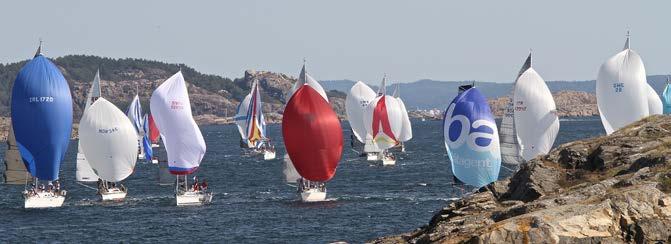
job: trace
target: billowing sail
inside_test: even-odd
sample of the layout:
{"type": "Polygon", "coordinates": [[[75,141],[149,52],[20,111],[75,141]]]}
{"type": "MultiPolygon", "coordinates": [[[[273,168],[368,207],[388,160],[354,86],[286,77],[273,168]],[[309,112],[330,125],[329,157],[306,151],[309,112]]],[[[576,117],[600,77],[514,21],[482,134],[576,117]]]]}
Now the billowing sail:
{"type": "Polygon", "coordinates": [[[31,177],[27,171],[18,149],[14,135],[13,128],[10,126],[7,136],[7,149],[5,152],[4,162],[5,168],[4,177],[4,183],[9,184],[25,184],[31,177]]]}
{"type": "Polygon", "coordinates": [[[103,98],[99,98],[94,102],[84,114],[81,120],[79,129],[81,146],[86,157],[91,166],[99,177],[104,180],[112,182],[117,182],[125,179],[133,172],[138,154],[136,145],[137,139],[137,133],[132,123],[127,116],[112,103],[103,98]]]}
{"type": "Polygon", "coordinates": [[[649,113],[650,115],[659,114],[663,114],[663,105],[661,100],[659,96],[655,91],[650,85],[646,83],[647,87],[647,97],[649,113]]]}
{"type": "Polygon", "coordinates": [[[484,186],[498,179],[501,163],[501,158],[499,144],[498,131],[492,114],[486,99],[476,88],[470,88],[457,96],[451,103],[445,113],[444,122],[444,137],[446,149],[451,162],[453,175],[461,181],[469,185],[480,187],[484,186]]]}
{"type": "Polygon", "coordinates": [[[367,109],[368,104],[376,97],[376,93],[368,86],[359,80],[350,90],[350,91],[346,98],[346,114],[354,135],[360,142],[365,143],[367,137],[372,138],[372,134],[367,131],[364,119],[364,113],[367,109]]]}
{"type": "Polygon", "coordinates": [[[301,178],[301,177],[295,167],[294,167],[288,154],[285,154],[284,157],[283,173],[285,177],[285,181],[288,183],[297,183],[297,180],[301,178]]]}
{"type": "Polygon", "coordinates": [[[169,168],[171,173],[177,175],[183,175],[192,173],[197,170],[206,151],[206,145],[200,130],[193,117],[185,80],[181,72],[181,70],[160,85],[153,93],[150,100],[150,107],[157,127],[161,132],[164,147],[167,152],[169,168]]]}
{"type": "Polygon", "coordinates": [[[241,137],[244,142],[247,143],[247,135],[246,131],[247,127],[247,114],[252,95],[250,92],[242,101],[241,101],[237,108],[237,112],[233,119],[234,119],[235,122],[241,137]]]}
{"type": "Polygon", "coordinates": [[[521,154],[523,159],[528,161],[539,155],[543,155],[548,153],[552,147],[556,138],[560,126],[555,104],[551,93],[542,77],[535,71],[531,65],[531,54],[527,59],[529,64],[528,68],[524,70],[515,83],[514,92],[514,123],[521,148],[521,154]]]}
{"type": "Polygon", "coordinates": [[[667,79],[667,83],[662,95],[663,103],[663,114],[671,114],[671,85],[668,80],[668,77],[667,79]]]}
{"type": "Polygon", "coordinates": [[[305,65],[298,80],[285,108],[282,121],[282,130],[287,152],[296,169],[303,178],[313,181],[327,181],[333,177],[337,166],[341,158],[343,146],[343,136],[339,119],[331,107],[321,86],[305,72],[305,65]]]}
{"type": "MultiPolygon", "coordinates": [[[[153,152],[153,150],[151,146],[152,142],[151,142],[149,133],[145,133],[142,139],[142,145],[144,150],[145,156],[146,161],[150,163],[152,162],[153,152]]],[[[145,113],[143,121],[144,131],[149,132],[150,130],[149,126],[150,128],[149,116],[145,113]]]]}
{"type": "Polygon", "coordinates": [[[137,138],[141,138],[144,133],[143,129],[143,125],[141,104],[140,102],[139,95],[136,94],[132,101],[127,110],[127,116],[131,121],[133,124],[136,131],[137,137],[137,138]]]}
{"type": "Polygon", "coordinates": [[[41,180],[58,180],[60,164],[66,153],[71,135],[73,110],[70,90],[67,82],[59,70],[54,64],[41,54],[37,54],[34,58],[25,65],[18,74],[12,90],[11,112],[12,122],[18,147],[26,167],[31,174],[41,180]]]}
{"type": "Polygon", "coordinates": [[[624,50],[613,56],[603,63],[599,70],[596,85],[596,89],[597,103],[600,114],[601,120],[607,134],[613,133],[614,131],[649,115],[648,98],[648,93],[646,81],[646,72],[642,61],[639,55],[634,51],[629,48],[629,38],[627,38],[624,50]]]}
{"type": "Polygon", "coordinates": [[[261,96],[259,90],[258,81],[254,81],[250,94],[251,96],[246,116],[246,137],[249,147],[259,147],[266,138],[265,133],[265,123],[262,110],[261,96]]]}
{"type": "Polygon", "coordinates": [[[154,144],[157,144],[159,139],[160,135],[158,128],[157,128],[154,120],[152,114],[150,114],[148,115],[149,127],[148,125],[149,131],[149,137],[150,141],[154,144]]]}
{"type": "Polygon", "coordinates": [[[401,120],[402,122],[402,127],[399,137],[398,135],[398,140],[401,142],[405,142],[411,139],[412,139],[412,129],[411,124],[406,107],[403,101],[400,97],[400,93],[399,84],[397,83],[395,89],[393,93],[393,97],[396,98],[397,101],[399,105],[401,114],[402,116],[401,120]]]}
{"type": "Polygon", "coordinates": [[[371,132],[373,139],[373,143],[379,148],[384,150],[393,147],[398,144],[398,137],[400,134],[403,127],[401,109],[397,100],[393,97],[385,94],[386,90],[386,77],[384,77],[378,93],[378,97],[373,100],[368,106],[366,113],[364,115],[364,120],[366,124],[366,130],[371,132]]]}
{"type": "MultiPolygon", "coordinates": [[[[86,158],[83,152],[81,145],[81,141],[78,141],[78,150],[76,164],[76,180],[84,182],[94,182],[98,180],[98,177],[93,170],[86,158]]],[[[99,71],[97,71],[87,95],[85,106],[83,111],[86,112],[95,99],[101,97],[101,93],[100,78],[99,71]]]]}

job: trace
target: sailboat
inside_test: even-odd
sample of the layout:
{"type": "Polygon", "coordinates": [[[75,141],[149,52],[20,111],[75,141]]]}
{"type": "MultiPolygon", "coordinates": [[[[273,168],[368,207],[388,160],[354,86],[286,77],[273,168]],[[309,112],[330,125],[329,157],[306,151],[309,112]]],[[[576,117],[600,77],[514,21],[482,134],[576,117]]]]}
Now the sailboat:
{"type": "Polygon", "coordinates": [[[665,88],[662,95],[663,103],[663,114],[671,114],[671,82],[668,76],[667,75],[667,79],[665,88]]]}
{"type": "Polygon", "coordinates": [[[331,107],[325,92],[318,82],[306,73],[304,64],[298,79],[288,94],[289,99],[283,114],[282,125],[282,131],[287,152],[293,165],[301,177],[298,181],[298,186],[302,201],[309,202],[324,201],[326,197],[326,189],[325,182],[331,179],[334,175],[342,154],[343,144],[343,136],[339,119],[331,107]]]}
{"type": "Polygon", "coordinates": [[[142,112],[141,105],[138,92],[134,97],[127,110],[127,116],[133,123],[134,127],[136,131],[136,137],[137,144],[136,142],[138,153],[138,159],[145,159],[144,150],[142,144],[142,139],[144,135],[144,130],[142,112]]]}
{"type": "MultiPolygon", "coordinates": [[[[96,182],[99,178],[93,170],[86,158],[81,146],[81,142],[78,140],[78,146],[76,166],[76,180],[82,182],[96,182]]],[[[98,69],[88,92],[83,114],[89,109],[91,104],[97,100],[101,96],[100,75],[98,69]]]]}
{"type": "Polygon", "coordinates": [[[276,155],[275,149],[266,134],[266,124],[262,109],[261,95],[258,80],[253,80],[252,87],[250,92],[238,106],[238,113],[234,118],[235,121],[241,136],[241,144],[243,148],[250,148],[257,152],[259,152],[264,155],[264,160],[270,160],[275,159],[276,155]]]}
{"type": "Polygon", "coordinates": [[[18,72],[12,91],[11,109],[12,123],[17,144],[22,158],[28,171],[34,178],[33,187],[23,192],[25,208],[39,208],[60,207],[64,203],[66,191],[60,189],[59,176],[60,165],[68,148],[72,127],[72,99],[68,84],[58,68],[41,53],[41,42],[37,54],[18,72]],[[45,180],[48,185],[46,190],[41,187],[45,180]]]}
{"type": "Polygon", "coordinates": [[[147,132],[144,134],[147,135],[152,149],[153,154],[152,152],[151,163],[154,164],[159,164],[159,159],[157,150],[160,146],[159,142],[160,136],[159,130],[156,126],[155,122],[151,113],[150,113],[146,116],[147,118],[145,123],[149,123],[144,127],[149,129],[145,131],[147,132]]]}
{"type": "Polygon", "coordinates": [[[200,205],[212,202],[212,193],[200,188],[196,181],[192,188],[188,184],[188,175],[194,173],[199,167],[202,159],[206,151],[206,145],[200,130],[198,126],[193,118],[186,83],[181,71],[180,71],[163,82],[153,93],[150,100],[150,107],[157,127],[161,132],[162,139],[164,147],[167,153],[169,170],[171,174],[176,175],[177,179],[175,198],[177,206],[188,205],[200,205]]]}
{"type": "Polygon", "coordinates": [[[381,151],[373,142],[372,132],[366,129],[366,123],[364,119],[364,115],[367,111],[367,107],[372,100],[376,98],[376,93],[371,88],[361,81],[359,81],[353,85],[346,97],[345,106],[346,110],[346,114],[354,136],[358,141],[364,144],[363,148],[363,152],[367,158],[368,161],[375,161],[379,160],[378,156],[381,151]]]}
{"type": "Polygon", "coordinates": [[[7,149],[5,152],[4,160],[5,170],[3,174],[4,184],[11,184],[15,185],[24,184],[32,177],[27,171],[19,151],[14,134],[13,126],[10,126],[7,137],[7,149]]]}
{"type": "Polygon", "coordinates": [[[136,131],[132,123],[124,113],[113,104],[100,96],[85,112],[80,122],[79,128],[81,147],[88,161],[98,176],[102,181],[98,184],[98,194],[103,201],[114,200],[122,200],[126,197],[127,189],[121,184],[117,185],[116,183],[122,181],[132,174],[137,160],[138,151],[135,145],[137,136],[136,131]]]}
{"type": "Polygon", "coordinates": [[[650,106],[658,106],[650,102],[656,100],[651,95],[646,79],[646,72],[641,58],[635,50],[630,49],[630,42],[629,33],[627,33],[627,37],[623,51],[620,52],[610,58],[602,64],[599,70],[596,85],[596,89],[597,103],[600,115],[601,121],[607,134],[610,134],[617,130],[650,114],[650,106]]]}
{"type": "Polygon", "coordinates": [[[371,131],[373,138],[373,143],[382,150],[380,157],[382,161],[382,165],[395,165],[395,157],[387,150],[396,146],[399,142],[398,137],[401,133],[403,128],[402,113],[400,105],[396,99],[392,96],[386,95],[386,74],[382,80],[377,96],[367,107],[367,111],[364,115],[367,130],[371,131]]]}
{"type": "Polygon", "coordinates": [[[457,95],[446,110],[443,123],[444,139],[453,174],[459,181],[478,188],[486,185],[497,180],[501,165],[501,158],[498,132],[494,118],[486,99],[477,88],[471,87],[457,95]]]}
{"type": "Polygon", "coordinates": [[[553,96],[542,77],[536,72],[532,65],[532,55],[529,54],[514,84],[513,92],[514,112],[514,123],[516,135],[520,146],[520,154],[523,160],[529,161],[539,155],[543,155],[548,153],[552,147],[556,138],[560,125],[553,96]]]}
{"type": "Polygon", "coordinates": [[[402,122],[402,129],[400,134],[398,137],[398,141],[400,142],[401,152],[405,152],[405,147],[404,142],[409,141],[412,137],[412,128],[411,124],[406,107],[403,101],[400,96],[400,86],[397,82],[395,89],[393,93],[393,96],[397,101],[399,105],[402,116],[401,120],[402,122]]]}

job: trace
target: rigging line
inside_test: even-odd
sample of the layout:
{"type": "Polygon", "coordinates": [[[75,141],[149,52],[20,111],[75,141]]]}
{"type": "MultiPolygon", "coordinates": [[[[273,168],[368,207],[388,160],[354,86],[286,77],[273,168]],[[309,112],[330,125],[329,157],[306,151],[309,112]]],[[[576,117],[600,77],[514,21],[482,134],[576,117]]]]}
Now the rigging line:
{"type": "Polygon", "coordinates": [[[98,191],[98,189],[92,187],[84,184],[80,182],[76,182],[77,184],[89,189],[93,190],[98,191]]]}

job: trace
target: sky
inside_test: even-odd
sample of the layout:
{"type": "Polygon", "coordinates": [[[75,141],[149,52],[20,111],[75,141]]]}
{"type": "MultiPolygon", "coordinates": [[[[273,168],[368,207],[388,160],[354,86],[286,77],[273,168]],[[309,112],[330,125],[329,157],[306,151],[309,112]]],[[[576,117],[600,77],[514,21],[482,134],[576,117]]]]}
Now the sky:
{"type": "Polygon", "coordinates": [[[349,0],[327,1],[310,0],[224,1],[140,1],[136,0],[94,1],[3,1],[0,17],[3,35],[0,39],[0,64],[31,58],[41,37],[44,41],[45,54],[51,58],[75,53],[116,58],[142,58],[189,65],[204,73],[221,75],[229,78],[242,77],[246,69],[275,71],[297,76],[305,57],[309,74],[320,80],[347,79],[378,83],[386,72],[391,82],[410,82],[422,79],[511,82],[531,49],[534,57],[534,67],[545,80],[594,80],[602,62],[622,49],[626,31],[630,29],[632,48],[642,56],[648,74],[668,74],[671,70],[671,34],[669,30],[671,1],[570,0],[558,1],[431,1],[349,0]]]}

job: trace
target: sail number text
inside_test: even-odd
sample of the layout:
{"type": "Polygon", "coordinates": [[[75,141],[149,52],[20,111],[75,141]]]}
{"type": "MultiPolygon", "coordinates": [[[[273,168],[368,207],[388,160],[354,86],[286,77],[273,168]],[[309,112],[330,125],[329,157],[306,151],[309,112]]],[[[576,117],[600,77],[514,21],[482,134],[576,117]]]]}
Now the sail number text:
{"type": "Polygon", "coordinates": [[[49,102],[49,103],[54,101],[54,98],[50,96],[45,96],[43,97],[29,97],[29,103],[38,103],[49,102]]]}
{"type": "Polygon", "coordinates": [[[622,92],[624,87],[624,83],[614,83],[613,85],[614,91],[620,93],[618,92],[622,92]]]}

